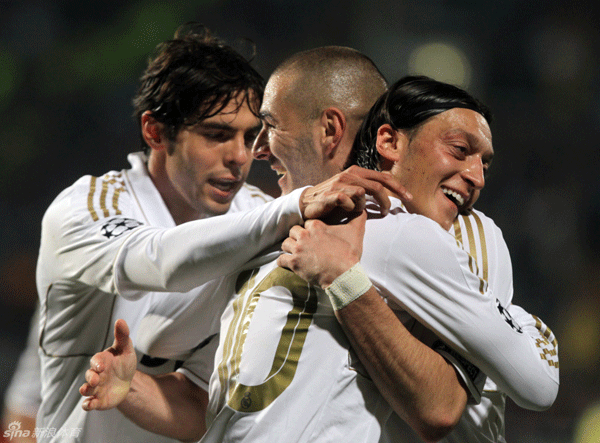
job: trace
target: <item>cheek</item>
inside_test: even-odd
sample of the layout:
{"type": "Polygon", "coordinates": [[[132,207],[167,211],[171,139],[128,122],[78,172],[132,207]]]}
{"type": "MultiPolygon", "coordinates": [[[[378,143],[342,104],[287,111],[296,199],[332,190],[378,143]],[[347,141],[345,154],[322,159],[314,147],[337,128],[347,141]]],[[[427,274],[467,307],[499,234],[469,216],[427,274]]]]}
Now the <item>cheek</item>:
{"type": "Polygon", "coordinates": [[[286,152],[289,151],[289,138],[279,133],[273,133],[269,138],[269,144],[271,151],[275,156],[279,158],[280,156],[284,157],[286,152]]]}
{"type": "Polygon", "coordinates": [[[223,162],[223,157],[222,152],[218,149],[208,149],[204,148],[195,150],[192,155],[192,160],[198,173],[202,173],[223,162]]]}
{"type": "Polygon", "coordinates": [[[480,196],[480,190],[475,190],[473,194],[473,198],[471,204],[471,206],[475,204],[480,196]]]}

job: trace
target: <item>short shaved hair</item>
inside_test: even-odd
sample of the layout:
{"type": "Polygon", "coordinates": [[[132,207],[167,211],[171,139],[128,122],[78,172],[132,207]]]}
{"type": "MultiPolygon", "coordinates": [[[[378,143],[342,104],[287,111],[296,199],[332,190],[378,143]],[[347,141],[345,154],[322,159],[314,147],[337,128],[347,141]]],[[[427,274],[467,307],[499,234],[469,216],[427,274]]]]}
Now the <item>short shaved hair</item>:
{"type": "Polygon", "coordinates": [[[337,46],[327,46],[301,52],[296,54],[285,61],[273,72],[273,76],[277,76],[288,79],[290,87],[286,92],[286,98],[310,119],[317,118],[324,109],[333,106],[338,108],[345,113],[346,117],[361,121],[366,117],[370,108],[387,89],[387,83],[385,78],[370,58],[352,48],[337,46]]]}

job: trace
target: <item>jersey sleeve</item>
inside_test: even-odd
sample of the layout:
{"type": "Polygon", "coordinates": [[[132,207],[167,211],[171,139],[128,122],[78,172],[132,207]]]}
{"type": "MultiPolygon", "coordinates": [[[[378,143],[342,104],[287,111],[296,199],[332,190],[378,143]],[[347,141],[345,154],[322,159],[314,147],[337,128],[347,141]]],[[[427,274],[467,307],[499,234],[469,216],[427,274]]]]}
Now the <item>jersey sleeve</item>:
{"type": "Polygon", "coordinates": [[[52,285],[75,284],[99,289],[109,294],[117,293],[128,299],[138,299],[148,291],[169,292],[185,292],[203,283],[236,270],[265,248],[284,238],[291,227],[302,222],[298,201],[303,188],[251,210],[203,219],[168,228],[148,226],[137,216],[131,194],[116,173],[102,177],[101,184],[95,177],[85,176],[58,196],[47,211],[42,222],[42,245],[40,252],[44,265],[43,269],[38,268],[38,288],[46,288],[52,285]],[[95,202],[99,193],[101,204],[95,202]]]}
{"type": "Polygon", "coordinates": [[[487,378],[483,372],[464,357],[441,341],[437,341],[434,345],[433,349],[445,358],[449,362],[452,364],[467,388],[469,394],[468,403],[471,404],[479,404],[481,401],[481,395],[487,378]]]}
{"type": "Polygon", "coordinates": [[[251,211],[223,215],[186,223],[170,229],[142,227],[132,232],[122,246],[114,262],[114,290],[127,298],[133,299],[141,297],[146,291],[186,292],[210,280],[232,273],[264,249],[283,239],[288,233],[291,227],[302,222],[299,206],[299,197],[304,189],[299,189],[286,196],[278,198],[251,211]]]}
{"type": "Polygon", "coordinates": [[[219,342],[219,337],[215,335],[204,345],[198,348],[184,361],[182,365],[177,371],[183,374],[192,382],[207,391],[210,378],[213,371],[215,356],[219,342]]]}
{"type": "Polygon", "coordinates": [[[41,247],[36,275],[40,297],[44,298],[46,290],[52,286],[56,288],[77,286],[81,293],[85,292],[85,287],[98,288],[109,293],[113,276],[112,267],[118,253],[128,235],[143,226],[144,221],[134,213],[131,195],[117,173],[108,173],[101,179],[89,176],[83,177],[60,194],[49,207],[42,220],[41,247]]]}
{"type": "MultiPolygon", "coordinates": [[[[410,332],[426,345],[431,348],[445,358],[455,369],[467,388],[468,394],[468,404],[479,404],[481,401],[482,394],[487,378],[485,374],[478,368],[460,354],[440,340],[436,334],[419,323],[412,319],[413,323],[409,327],[410,332]]],[[[406,314],[406,311],[396,312],[397,315],[406,314]]],[[[402,321],[401,315],[399,318],[402,321]]]]}
{"type": "Polygon", "coordinates": [[[485,281],[473,271],[472,257],[456,245],[456,240],[432,221],[423,217],[415,217],[402,228],[397,230],[392,240],[388,243],[385,268],[389,280],[380,289],[391,305],[398,304],[423,324],[432,330],[448,345],[480,369],[520,406],[530,409],[539,410],[547,409],[554,401],[558,388],[558,366],[550,364],[539,352],[539,333],[518,323],[527,317],[514,306],[511,312],[499,302],[504,296],[493,294],[485,281]],[[509,315],[512,311],[520,313],[517,319],[509,315]]]}

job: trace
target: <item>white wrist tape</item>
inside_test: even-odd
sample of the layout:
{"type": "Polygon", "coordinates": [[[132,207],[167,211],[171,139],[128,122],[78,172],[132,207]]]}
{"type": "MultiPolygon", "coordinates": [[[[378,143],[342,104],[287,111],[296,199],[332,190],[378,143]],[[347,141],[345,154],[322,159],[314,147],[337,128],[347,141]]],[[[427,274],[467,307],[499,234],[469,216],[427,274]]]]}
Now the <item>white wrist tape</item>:
{"type": "Polygon", "coordinates": [[[360,264],[359,262],[341,275],[336,278],[330,286],[325,289],[326,294],[329,296],[334,310],[339,310],[346,306],[369,290],[372,284],[367,274],[360,264]]]}

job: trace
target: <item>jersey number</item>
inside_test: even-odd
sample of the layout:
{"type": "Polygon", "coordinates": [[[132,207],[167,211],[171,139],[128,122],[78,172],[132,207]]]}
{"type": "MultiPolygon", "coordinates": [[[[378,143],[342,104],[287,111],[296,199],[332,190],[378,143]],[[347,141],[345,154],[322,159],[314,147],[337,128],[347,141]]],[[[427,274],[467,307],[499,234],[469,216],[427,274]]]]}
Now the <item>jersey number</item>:
{"type": "Polygon", "coordinates": [[[256,270],[243,273],[239,276],[237,286],[239,295],[233,304],[233,319],[228,329],[223,348],[223,359],[217,367],[221,385],[221,397],[220,405],[224,404],[226,392],[230,393],[227,403],[232,409],[242,412],[256,412],[268,407],[290,384],[295,374],[310,324],[317,309],[317,294],[306,282],[290,271],[282,268],[275,268],[255,287],[256,270]],[[263,292],[275,286],[286,288],[291,295],[293,302],[292,308],[288,313],[273,359],[269,374],[261,384],[254,386],[248,386],[238,382],[240,362],[248,331],[256,306],[263,292]]]}

